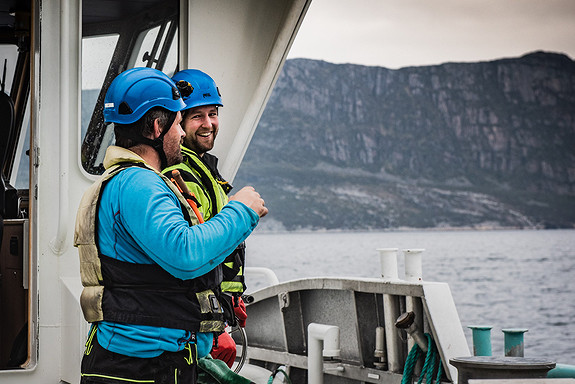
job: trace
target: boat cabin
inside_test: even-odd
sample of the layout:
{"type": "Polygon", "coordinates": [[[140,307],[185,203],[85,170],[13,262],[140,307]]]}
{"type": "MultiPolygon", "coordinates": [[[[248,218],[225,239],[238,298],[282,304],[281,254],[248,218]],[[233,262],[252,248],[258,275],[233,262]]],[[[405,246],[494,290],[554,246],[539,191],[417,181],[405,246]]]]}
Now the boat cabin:
{"type": "Polygon", "coordinates": [[[0,379],[15,383],[40,383],[79,382],[79,367],[87,330],[79,305],[80,284],[78,255],[72,240],[77,206],[84,191],[102,171],[102,161],[106,147],[114,142],[112,126],[103,123],[103,99],[109,85],[116,75],[129,68],[144,66],[156,68],[170,75],[181,69],[198,68],[210,73],[221,89],[225,105],[220,119],[227,128],[221,133],[215,152],[219,155],[224,176],[233,179],[309,3],[304,0],[239,1],[225,0],[202,2],[186,0],[0,0],[0,170],[0,379]]]}

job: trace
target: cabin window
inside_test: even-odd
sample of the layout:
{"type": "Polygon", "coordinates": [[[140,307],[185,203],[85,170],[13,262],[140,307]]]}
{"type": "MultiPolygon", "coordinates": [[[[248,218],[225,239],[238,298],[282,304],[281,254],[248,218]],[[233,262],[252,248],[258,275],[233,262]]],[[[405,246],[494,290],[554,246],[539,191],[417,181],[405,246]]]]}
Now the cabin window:
{"type": "MultiPolygon", "coordinates": [[[[8,105],[2,105],[0,108],[2,115],[2,136],[0,145],[2,154],[0,162],[5,180],[9,182],[15,189],[27,190],[29,186],[29,158],[28,154],[30,134],[29,119],[29,110],[27,106],[23,111],[25,115],[21,125],[21,131],[17,126],[16,109],[13,104],[9,109],[12,109],[12,120],[9,124],[4,107],[8,108],[8,105]],[[10,124],[11,128],[5,125],[10,124]]],[[[12,105],[15,98],[12,94],[13,79],[18,63],[18,47],[15,45],[2,45],[0,49],[1,66],[0,71],[0,89],[1,93],[9,97],[0,101],[0,103],[6,103],[8,98],[12,100],[12,105]]]]}
{"type": "Polygon", "coordinates": [[[12,81],[16,65],[17,58],[18,54],[18,47],[15,45],[2,45],[0,48],[0,58],[2,59],[0,63],[1,66],[0,71],[0,79],[2,83],[2,90],[9,95],[11,91],[12,81]],[[2,73],[5,69],[6,74],[2,73]]]}
{"type": "Polygon", "coordinates": [[[152,29],[142,32],[138,40],[142,41],[140,48],[132,57],[133,67],[150,67],[159,69],[165,72],[168,76],[172,76],[175,72],[177,64],[177,47],[172,40],[177,31],[176,23],[168,22],[152,29]]]}
{"type": "MultiPolygon", "coordinates": [[[[173,43],[169,45],[170,47],[162,70],[170,77],[174,75],[178,69],[178,46],[177,42],[173,42],[173,43]]],[[[176,34],[177,36],[177,31],[176,34]]]]}
{"type": "Polygon", "coordinates": [[[82,41],[82,76],[81,129],[81,138],[84,140],[94,109],[97,103],[99,93],[103,86],[106,76],[119,36],[117,33],[112,35],[107,35],[83,38],[82,41]]]}
{"type": "Polygon", "coordinates": [[[82,85],[82,137],[81,160],[84,170],[91,174],[96,175],[103,172],[103,161],[107,147],[115,142],[113,124],[105,125],[103,115],[103,103],[106,91],[113,80],[119,73],[130,68],[147,66],[161,70],[170,76],[175,73],[178,63],[178,13],[179,7],[177,1],[151,2],[150,8],[146,8],[122,18],[110,20],[104,25],[97,26],[92,23],[84,22],[82,85]]]}
{"type": "Polygon", "coordinates": [[[14,165],[12,171],[10,182],[17,190],[28,190],[29,186],[30,172],[29,174],[30,159],[29,155],[30,141],[30,109],[28,105],[25,109],[24,121],[22,125],[24,129],[21,131],[17,149],[15,155],[14,165]]]}

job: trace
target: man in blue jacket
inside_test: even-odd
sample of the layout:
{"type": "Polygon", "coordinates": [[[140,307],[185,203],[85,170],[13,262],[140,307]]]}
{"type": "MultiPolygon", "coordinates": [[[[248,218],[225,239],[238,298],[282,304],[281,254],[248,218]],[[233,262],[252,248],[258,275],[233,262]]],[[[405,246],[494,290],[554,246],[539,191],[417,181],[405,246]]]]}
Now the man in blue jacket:
{"type": "Polygon", "coordinates": [[[259,194],[252,187],[245,187],[230,198],[230,202],[208,222],[203,223],[174,184],[160,173],[161,169],[181,161],[180,143],[185,135],[181,127],[181,109],[186,107],[173,81],[162,72],[149,68],[134,68],[120,74],[111,84],[105,97],[104,116],[107,123],[114,123],[116,145],[108,148],[104,162],[106,171],[84,194],[78,211],[74,241],[79,250],[82,282],[84,286],[81,303],[86,320],[93,323],[82,363],[82,383],[148,382],[161,383],[196,383],[196,360],[207,355],[212,347],[213,337],[224,329],[225,314],[218,300],[222,278],[221,262],[250,234],[267,211],[259,194]]]}

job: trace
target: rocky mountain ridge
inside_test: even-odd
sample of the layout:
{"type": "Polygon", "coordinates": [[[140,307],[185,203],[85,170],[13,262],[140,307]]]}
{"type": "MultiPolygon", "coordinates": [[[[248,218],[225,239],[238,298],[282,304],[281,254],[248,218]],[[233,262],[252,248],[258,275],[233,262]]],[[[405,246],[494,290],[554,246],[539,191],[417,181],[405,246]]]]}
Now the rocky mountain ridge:
{"type": "Polygon", "coordinates": [[[523,57],[476,63],[450,63],[432,66],[391,69],[299,59],[286,62],[235,180],[234,185],[252,184],[262,191],[271,213],[262,222],[262,230],[366,230],[370,229],[460,227],[482,228],[515,227],[575,227],[575,62],[565,55],[537,51],[523,57]]]}

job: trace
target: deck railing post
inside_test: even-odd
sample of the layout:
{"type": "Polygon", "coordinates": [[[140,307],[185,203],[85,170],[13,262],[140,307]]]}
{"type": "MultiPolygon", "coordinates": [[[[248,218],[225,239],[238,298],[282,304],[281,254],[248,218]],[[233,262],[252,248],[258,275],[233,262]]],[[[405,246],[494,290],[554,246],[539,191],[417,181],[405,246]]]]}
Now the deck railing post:
{"type": "MultiPolygon", "coordinates": [[[[405,249],[403,250],[405,262],[405,280],[411,282],[421,282],[423,273],[422,270],[422,253],[426,250],[422,249],[405,249]]],[[[424,326],[423,306],[421,301],[419,298],[411,297],[406,297],[406,312],[414,312],[415,316],[415,322],[418,329],[423,330],[424,326]]],[[[408,350],[411,350],[415,344],[414,338],[408,338],[408,350]]],[[[417,365],[416,371],[420,371],[420,364],[417,365]]]]}
{"type": "MultiPolygon", "coordinates": [[[[384,328],[387,363],[389,371],[399,373],[402,369],[402,364],[401,360],[402,350],[398,334],[395,328],[395,320],[399,315],[399,304],[398,297],[390,294],[383,294],[384,328]]],[[[397,262],[397,256],[398,248],[380,248],[378,251],[380,256],[381,266],[381,274],[384,281],[399,281],[397,262]]]]}

